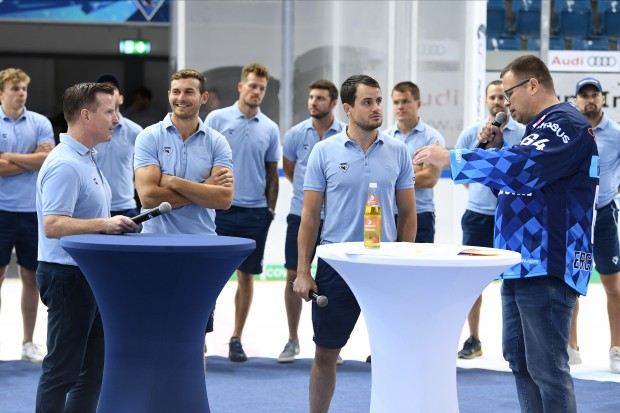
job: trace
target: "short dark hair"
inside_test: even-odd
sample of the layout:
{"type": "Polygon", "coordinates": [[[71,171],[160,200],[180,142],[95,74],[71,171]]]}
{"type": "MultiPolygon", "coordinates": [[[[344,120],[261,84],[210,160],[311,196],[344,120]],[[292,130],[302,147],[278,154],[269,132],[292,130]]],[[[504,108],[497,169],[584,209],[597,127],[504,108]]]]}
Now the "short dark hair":
{"type": "Polygon", "coordinates": [[[63,95],[63,111],[65,119],[70,125],[75,123],[79,118],[81,110],[85,108],[94,112],[98,108],[97,99],[97,93],[103,93],[108,94],[113,96],[115,88],[107,83],[86,82],[84,83],[77,84],[66,89],[63,95]]]}
{"type": "Polygon", "coordinates": [[[309,85],[309,90],[318,89],[325,90],[329,91],[330,101],[338,100],[338,90],[334,84],[334,83],[328,80],[322,79],[321,80],[317,80],[313,82],[309,85]]]}
{"type": "Polygon", "coordinates": [[[263,77],[269,80],[269,72],[267,68],[263,65],[256,63],[246,65],[242,70],[241,75],[241,82],[245,82],[247,79],[250,73],[254,73],[258,77],[263,77]]]}
{"type": "Polygon", "coordinates": [[[203,74],[195,70],[191,69],[181,69],[174,73],[171,77],[171,82],[175,80],[186,79],[191,78],[196,79],[200,82],[199,90],[202,95],[206,90],[207,79],[203,74]]]}
{"type": "Polygon", "coordinates": [[[396,84],[393,88],[392,92],[397,91],[403,93],[410,92],[414,100],[420,100],[420,90],[418,86],[414,83],[409,81],[404,81],[396,84]]]}
{"type": "Polygon", "coordinates": [[[488,94],[488,91],[489,87],[494,86],[500,86],[502,85],[502,81],[498,79],[499,80],[494,80],[487,84],[486,88],[485,89],[485,98],[488,94]]]}
{"type": "Polygon", "coordinates": [[[340,92],[341,100],[343,104],[348,104],[354,106],[356,97],[356,93],[358,85],[361,84],[371,87],[380,89],[380,85],[376,80],[369,76],[365,75],[353,75],[344,81],[341,87],[340,92]]]}
{"type": "Polygon", "coordinates": [[[510,62],[502,71],[500,75],[502,79],[507,72],[511,71],[516,79],[521,80],[525,80],[531,78],[536,78],[541,85],[555,94],[554,83],[548,68],[542,60],[533,55],[525,55],[517,58],[510,62]]]}

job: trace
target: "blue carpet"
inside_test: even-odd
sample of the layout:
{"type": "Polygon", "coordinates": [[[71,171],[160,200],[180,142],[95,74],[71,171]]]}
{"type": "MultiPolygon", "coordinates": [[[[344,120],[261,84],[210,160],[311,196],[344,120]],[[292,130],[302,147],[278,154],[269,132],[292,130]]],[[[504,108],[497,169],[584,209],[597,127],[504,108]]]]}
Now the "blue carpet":
{"type": "MultiPolygon", "coordinates": [[[[260,358],[251,358],[245,363],[231,363],[225,358],[213,356],[207,358],[207,386],[212,413],[300,413],[308,411],[308,382],[311,359],[302,359],[290,364],[279,364],[274,359],[260,358]]],[[[461,413],[519,413],[519,408],[512,374],[478,369],[457,369],[458,394],[461,413]]],[[[31,413],[34,409],[37,382],[40,372],[40,365],[19,361],[0,361],[0,413],[31,413]]],[[[332,402],[331,413],[353,413],[368,412],[370,404],[370,365],[362,362],[348,360],[338,368],[336,393],[332,402]]],[[[579,411],[583,413],[620,413],[620,384],[611,382],[599,382],[574,379],[579,411]]]]}

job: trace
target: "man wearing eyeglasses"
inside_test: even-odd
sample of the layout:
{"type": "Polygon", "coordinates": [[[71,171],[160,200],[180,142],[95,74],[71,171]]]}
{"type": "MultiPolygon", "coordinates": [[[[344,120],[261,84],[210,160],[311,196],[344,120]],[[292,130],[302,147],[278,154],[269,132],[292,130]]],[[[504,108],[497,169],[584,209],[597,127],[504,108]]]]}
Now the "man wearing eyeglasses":
{"type": "Polygon", "coordinates": [[[520,143],[512,147],[503,146],[503,131],[489,122],[481,130],[477,140],[488,143],[486,149],[457,149],[448,151],[436,145],[424,147],[417,152],[414,162],[432,162],[441,166],[450,165],[454,183],[481,183],[491,188],[499,199],[495,215],[494,247],[520,252],[523,261],[502,273],[503,351],[515,378],[522,411],[576,413],[574,387],[568,364],[568,341],[572,311],[578,295],[586,294],[592,266],[592,227],[598,182],[598,152],[591,126],[572,104],[559,102],[549,70],[538,57],[530,55],[517,58],[508,64],[501,73],[506,105],[513,119],[526,125],[525,134],[520,143]]]}
{"type": "MultiPolygon", "coordinates": [[[[618,208],[614,200],[619,183],[617,173],[620,169],[620,125],[605,115],[602,109],[605,103],[605,99],[600,82],[594,78],[588,77],[579,81],[576,86],[575,104],[589,122],[597,138],[597,145],[600,156],[600,186],[597,205],[597,211],[594,230],[594,260],[607,296],[607,305],[611,340],[609,353],[610,363],[610,369],[612,373],[620,373],[620,261],[620,248],[618,236],[618,208]]],[[[569,364],[581,364],[577,335],[577,321],[579,309],[579,300],[574,306],[569,343],[569,364]]]]}

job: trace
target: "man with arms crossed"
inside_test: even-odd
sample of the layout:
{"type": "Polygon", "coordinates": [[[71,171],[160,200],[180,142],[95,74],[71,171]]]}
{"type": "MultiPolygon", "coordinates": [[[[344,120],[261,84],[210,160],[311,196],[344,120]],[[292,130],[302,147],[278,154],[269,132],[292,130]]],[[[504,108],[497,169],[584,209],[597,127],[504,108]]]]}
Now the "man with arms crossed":
{"type": "Polygon", "coordinates": [[[217,235],[249,238],[256,241],[256,248],[244,261],[237,270],[238,287],[235,298],[235,325],[229,344],[229,360],[242,363],[248,359],[241,344],[241,338],[252,301],[254,275],[263,273],[263,257],[268,230],[274,218],[279,186],[279,180],[277,164],[280,156],[280,145],[278,126],[260,111],[260,105],[265,95],[269,77],[267,68],[259,64],[249,64],[242,69],[241,80],[238,84],[239,100],[229,107],[212,111],[206,118],[207,125],[221,133],[227,139],[233,154],[236,181],[232,206],[227,210],[218,210],[216,214],[217,235]]]}
{"type": "Polygon", "coordinates": [[[54,146],[54,136],[50,121],[40,114],[27,110],[25,106],[28,94],[29,76],[20,69],[8,68],[0,72],[0,288],[5,276],[14,246],[16,252],[22,286],[21,305],[23,324],[23,334],[21,358],[28,361],[39,362],[43,361],[44,353],[39,345],[33,343],[33,337],[39,300],[39,294],[36,284],[35,273],[37,266],[37,239],[35,197],[35,189],[38,170],[54,146]]]}
{"type": "Polygon", "coordinates": [[[418,151],[414,162],[433,162],[439,166],[450,165],[455,183],[482,183],[498,193],[494,247],[520,252],[522,261],[502,274],[503,352],[515,378],[521,411],[574,413],[577,409],[567,350],[572,310],[578,295],[586,293],[591,272],[592,258],[591,234],[598,181],[598,157],[595,139],[589,124],[573,105],[559,102],[549,70],[538,57],[530,55],[516,58],[503,69],[501,76],[506,104],[513,118],[526,126],[525,135],[519,144],[510,148],[503,145],[503,133],[499,127],[487,123],[481,130],[478,138],[480,142],[487,142],[487,149],[456,149],[449,151],[434,144],[418,151]]]}
{"type": "MultiPolygon", "coordinates": [[[[495,216],[495,212],[497,205],[497,198],[488,187],[478,183],[464,184],[468,189],[469,196],[465,212],[461,221],[463,236],[463,245],[486,247],[493,247],[495,216]]],[[[477,136],[484,125],[493,122],[498,113],[503,112],[507,113],[507,119],[500,127],[503,133],[504,140],[509,147],[518,144],[525,130],[524,126],[514,121],[507,112],[505,105],[501,80],[494,80],[486,86],[486,104],[489,115],[486,121],[477,123],[465,129],[456,141],[455,149],[474,149],[478,144],[477,136]]],[[[458,358],[471,359],[483,355],[479,334],[479,325],[482,300],[481,294],[470,311],[467,319],[470,333],[470,337],[465,341],[462,349],[458,353],[458,358]]]]}
{"type": "Polygon", "coordinates": [[[308,302],[310,289],[330,298],[329,306],[321,308],[313,301],[312,315],[316,348],[310,379],[310,413],[327,413],[335,390],[337,359],[341,349],[346,343],[360,314],[360,308],[352,292],[340,275],[324,261],[319,258],[315,281],[312,277],[310,267],[321,220],[321,210],[324,205],[324,223],[321,235],[321,244],[363,240],[363,221],[369,183],[377,182],[377,193],[382,209],[382,241],[415,241],[416,223],[414,180],[411,158],[404,144],[378,131],[383,121],[382,96],[379,84],[369,76],[355,75],[345,80],[340,91],[343,108],[348,118],[348,129],[315,145],[308,162],[304,185],[304,202],[298,240],[299,258],[294,291],[308,302]],[[399,212],[398,228],[393,218],[396,206],[399,212]]]}
{"type": "MultiPolygon", "coordinates": [[[[605,99],[600,82],[592,77],[582,79],[576,84],[576,91],[575,104],[589,122],[595,134],[600,160],[600,188],[598,196],[597,210],[594,231],[594,260],[607,296],[607,306],[611,340],[609,354],[611,373],[620,373],[620,249],[618,237],[618,209],[614,199],[618,190],[620,166],[620,126],[601,111],[605,103],[605,99]]],[[[581,364],[577,335],[577,321],[579,309],[579,299],[574,307],[569,340],[569,364],[581,364]]]]}
{"type": "Polygon", "coordinates": [[[69,235],[93,233],[122,234],[134,231],[138,227],[130,218],[123,216],[110,217],[111,189],[97,164],[93,149],[98,143],[110,141],[118,119],[115,111],[114,90],[111,86],[100,83],[83,83],[68,88],[63,95],[63,112],[68,125],[67,134],[60,134],[60,143],[49,155],[41,168],[37,181],[36,203],[39,237],[37,281],[42,301],[48,308],[47,348],[49,353],[44,359],[36,397],[36,412],[94,413],[97,408],[102,379],[104,350],[102,322],[94,296],[81,270],[60,245],[60,238],[69,235]]]}
{"type": "Polygon", "coordinates": [[[285,285],[285,304],[288,323],[289,339],[278,359],[280,363],[293,362],[299,351],[298,329],[302,307],[302,298],[293,291],[292,283],[296,278],[298,255],[297,242],[304,194],[303,187],[308,158],[315,144],[331,136],[341,132],[345,125],[335,118],[333,111],[337,103],[338,95],[338,90],[332,82],[327,80],[317,80],[309,85],[308,108],[310,118],[296,125],[287,132],[284,138],[283,149],[283,163],[284,175],[293,185],[293,195],[289,214],[287,218],[287,228],[285,250],[285,267],[287,271],[287,281],[285,285]]]}

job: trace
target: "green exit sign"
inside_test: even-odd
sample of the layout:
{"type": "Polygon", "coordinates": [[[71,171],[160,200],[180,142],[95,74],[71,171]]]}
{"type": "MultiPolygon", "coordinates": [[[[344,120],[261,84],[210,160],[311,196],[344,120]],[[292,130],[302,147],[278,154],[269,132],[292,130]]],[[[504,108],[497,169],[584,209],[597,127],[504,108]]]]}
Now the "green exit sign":
{"type": "Polygon", "coordinates": [[[121,40],[119,44],[119,50],[121,54],[140,55],[145,55],[150,53],[151,49],[151,45],[149,41],[143,40],[121,40]]]}

